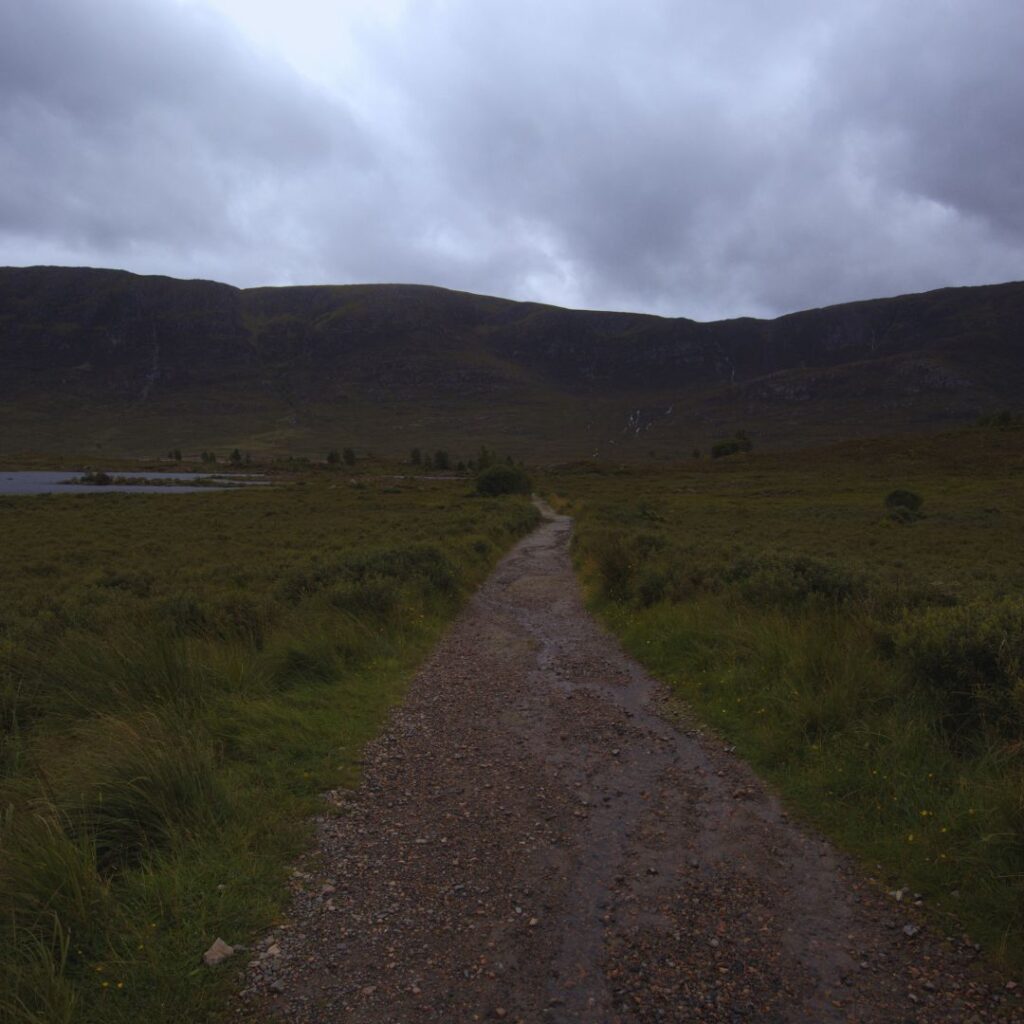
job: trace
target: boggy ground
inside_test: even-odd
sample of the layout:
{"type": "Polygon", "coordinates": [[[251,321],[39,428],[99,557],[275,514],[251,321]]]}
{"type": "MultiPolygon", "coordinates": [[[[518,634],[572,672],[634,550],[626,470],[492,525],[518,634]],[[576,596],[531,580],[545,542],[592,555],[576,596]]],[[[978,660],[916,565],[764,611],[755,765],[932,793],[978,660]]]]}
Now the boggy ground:
{"type": "Polygon", "coordinates": [[[318,821],[318,849],[296,874],[290,919],[260,944],[249,966],[239,1018],[372,1024],[489,1020],[571,1022],[707,1021],[920,1022],[1024,1021],[1019,990],[985,972],[972,946],[947,941],[916,918],[909,898],[898,903],[865,879],[836,850],[792,824],[748,768],[685,722],[673,724],[658,687],[586,614],[568,556],[569,518],[550,518],[506,557],[420,673],[385,733],[367,749],[364,780],[357,792],[335,794],[339,812],[318,821]]]}

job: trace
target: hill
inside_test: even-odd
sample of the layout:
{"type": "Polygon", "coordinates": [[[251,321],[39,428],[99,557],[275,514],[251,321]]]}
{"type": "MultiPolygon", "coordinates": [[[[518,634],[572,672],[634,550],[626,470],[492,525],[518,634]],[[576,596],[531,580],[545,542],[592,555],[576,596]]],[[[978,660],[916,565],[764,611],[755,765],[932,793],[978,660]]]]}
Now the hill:
{"type": "Polygon", "coordinates": [[[341,444],[399,454],[416,445],[469,453],[483,442],[533,458],[624,457],[684,455],[742,427],[764,448],[953,426],[999,408],[1018,408],[1024,398],[1024,283],[960,288],[832,306],[765,320],[747,318],[708,323],[631,313],[578,311],[413,285],[369,285],[239,289],[222,284],[83,268],[0,268],[0,452],[37,451],[149,455],[172,448],[239,447],[256,451],[319,451],[341,444]]]}

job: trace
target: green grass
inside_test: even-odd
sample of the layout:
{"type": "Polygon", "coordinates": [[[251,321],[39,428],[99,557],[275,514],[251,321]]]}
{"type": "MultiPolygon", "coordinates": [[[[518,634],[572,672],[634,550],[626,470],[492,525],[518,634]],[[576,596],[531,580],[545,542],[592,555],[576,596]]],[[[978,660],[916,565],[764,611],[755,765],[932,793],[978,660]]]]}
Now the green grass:
{"type": "Polygon", "coordinates": [[[630,651],[775,784],[788,804],[861,858],[872,875],[921,891],[942,928],[968,932],[1016,969],[1024,965],[1024,542],[1024,436],[1019,432],[979,430],[912,442],[853,443],[798,455],[739,457],[661,469],[563,473],[546,481],[577,519],[575,555],[593,606],[630,651]],[[921,519],[896,515],[884,499],[898,488],[922,495],[921,519]]]}
{"type": "Polygon", "coordinates": [[[204,1021],[218,1016],[235,981],[238,960],[214,971],[199,964],[201,954],[218,935],[230,943],[249,943],[281,913],[289,864],[309,844],[309,816],[324,809],[323,791],[357,783],[362,747],[378,730],[412,672],[469,593],[513,540],[533,526],[537,514],[525,500],[471,498],[465,482],[424,483],[312,473],[287,487],[189,495],[65,495],[0,499],[4,589],[0,601],[0,984],[0,1021],[204,1021]]]}

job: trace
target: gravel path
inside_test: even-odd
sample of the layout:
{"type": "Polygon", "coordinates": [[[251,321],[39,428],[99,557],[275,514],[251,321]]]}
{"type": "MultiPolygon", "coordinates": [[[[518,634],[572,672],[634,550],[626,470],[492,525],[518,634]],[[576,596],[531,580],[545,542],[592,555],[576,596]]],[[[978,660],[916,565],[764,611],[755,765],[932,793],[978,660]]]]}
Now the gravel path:
{"type": "Polygon", "coordinates": [[[568,557],[571,521],[545,510],[550,519],[506,557],[422,669],[384,734],[367,749],[364,780],[357,792],[333,794],[338,812],[318,820],[318,850],[296,872],[290,918],[260,945],[247,971],[238,1019],[375,1024],[504,1020],[524,1022],[935,1022],[1024,1021],[1020,990],[987,976],[972,946],[943,940],[917,919],[911,896],[899,902],[876,889],[828,844],[793,825],[751,771],[715,741],[661,713],[660,688],[586,615],[568,557]]]}

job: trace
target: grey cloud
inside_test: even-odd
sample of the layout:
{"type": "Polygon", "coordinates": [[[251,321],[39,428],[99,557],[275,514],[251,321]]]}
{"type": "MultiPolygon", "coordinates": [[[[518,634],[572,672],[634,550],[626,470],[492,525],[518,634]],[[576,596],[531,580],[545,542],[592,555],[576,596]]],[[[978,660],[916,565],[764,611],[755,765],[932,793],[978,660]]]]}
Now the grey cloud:
{"type": "Polygon", "coordinates": [[[372,172],[372,150],[346,110],[315,92],[284,66],[252,52],[207,13],[151,0],[94,0],[88,4],[35,0],[30,4],[5,4],[0,11],[0,154],[5,186],[0,203],[0,231],[16,238],[49,239],[101,262],[130,255],[139,247],[165,251],[170,272],[187,273],[191,254],[250,245],[254,226],[245,211],[266,190],[274,193],[326,164],[357,177],[372,172]]]}
{"type": "Polygon", "coordinates": [[[239,283],[333,280],[416,281],[545,301],[706,317],[771,313],[874,295],[1024,276],[1024,137],[1016,130],[1017,98],[1024,94],[1024,9],[1002,0],[952,0],[923,7],[908,0],[861,0],[824,6],[815,0],[698,0],[627,5],[619,0],[454,0],[408,4],[398,21],[361,18],[352,35],[359,63],[328,91],[249,47],[222,20],[168,0],[35,0],[0,12],[0,167],[9,186],[0,199],[0,261],[21,251],[94,254],[95,261],[134,261],[133,269],[216,276],[239,283]]]}
{"type": "Polygon", "coordinates": [[[1021,98],[1024,94],[1024,62],[1019,58],[1024,37],[1024,6],[1002,0],[978,0],[972,3],[945,3],[928,10],[907,3],[874,9],[875,20],[863,22],[856,42],[835,55],[846,81],[838,114],[873,138],[889,141],[887,171],[893,185],[986,220],[994,230],[1009,229],[1017,238],[1024,229],[1024,135],[1021,131],[1021,98]]]}
{"type": "MultiPolygon", "coordinates": [[[[400,40],[382,39],[382,65],[402,84],[409,103],[406,126],[441,163],[447,179],[434,183],[440,193],[451,187],[505,218],[504,234],[514,237],[523,222],[554,240],[553,250],[574,266],[578,298],[588,304],[633,304],[680,313],[769,312],[874,294],[1016,275],[1022,251],[1020,231],[1006,229],[1022,214],[1015,152],[1004,123],[1020,90],[1021,15],[993,4],[936,4],[923,19],[917,4],[840,5],[822,17],[819,4],[645,3],[638,18],[618,4],[464,3],[448,5],[448,19],[426,19],[400,40]],[[974,118],[936,115],[972,103],[974,118]],[[988,231],[975,222],[985,206],[993,207],[988,231]],[[985,159],[950,161],[947,154],[983,153],[985,159]],[[983,36],[985,46],[963,46],[965,36],[983,36]]],[[[520,283],[508,276],[504,290],[520,291],[520,283]]]]}

